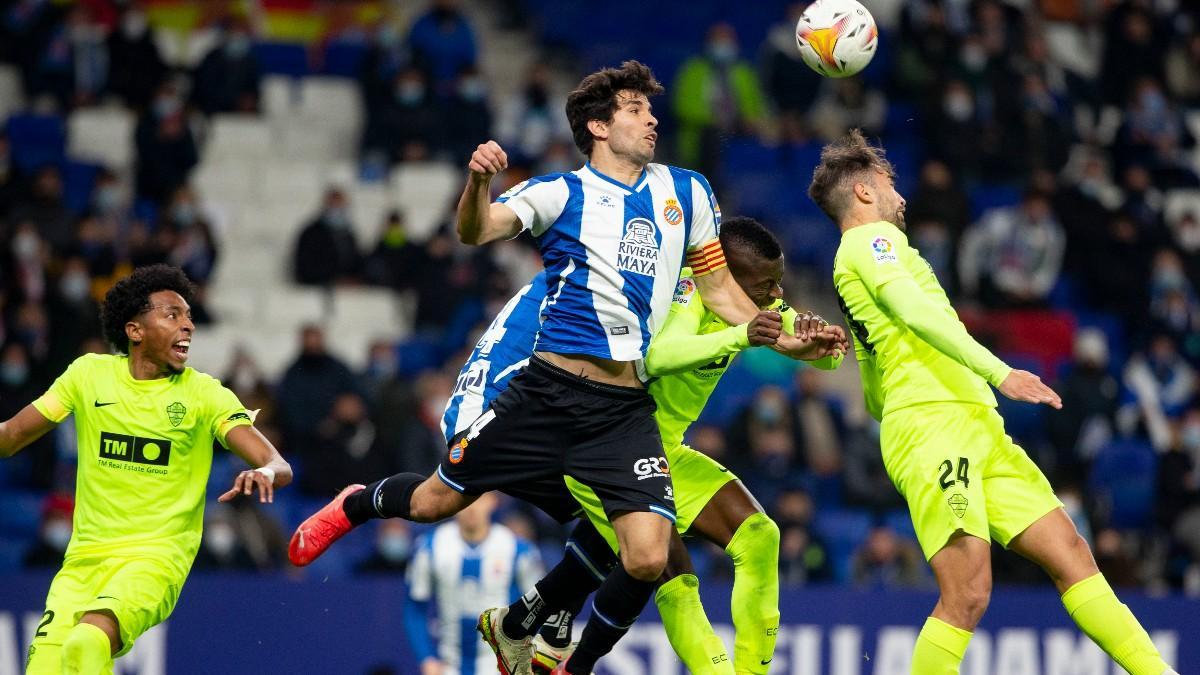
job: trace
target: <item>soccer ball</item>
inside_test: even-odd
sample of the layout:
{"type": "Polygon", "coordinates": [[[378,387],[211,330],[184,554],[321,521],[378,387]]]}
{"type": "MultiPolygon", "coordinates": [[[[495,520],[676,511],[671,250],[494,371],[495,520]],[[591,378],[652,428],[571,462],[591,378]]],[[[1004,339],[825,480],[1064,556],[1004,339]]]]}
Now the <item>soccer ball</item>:
{"type": "Polygon", "coordinates": [[[796,27],[796,41],[803,61],[811,68],[823,76],[841,78],[855,75],[866,67],[875,54],[878,44],[878,32],[874,19],[868,10],[857,0],[818,0],[805,9],[796,27]]]}

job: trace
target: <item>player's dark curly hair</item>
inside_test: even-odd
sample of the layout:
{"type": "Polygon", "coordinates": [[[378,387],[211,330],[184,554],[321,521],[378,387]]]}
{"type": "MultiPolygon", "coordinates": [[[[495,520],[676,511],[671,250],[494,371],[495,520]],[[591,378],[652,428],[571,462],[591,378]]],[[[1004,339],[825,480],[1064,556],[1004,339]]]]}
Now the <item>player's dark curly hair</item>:
{"type": "Polygon", "coordinates": [[[618,68],[606,68],[591,74],[584,78],[576,89],[567,96],[566,113],[576,146],[585,156],[590,156],[594,145],[594,138],[587,126],[589,121],[596,120],[610,123],[617,108],[616,93],[627,90],[637,92],[650,97],[665,92],[649,67],[635,60],[627,60],[618,68]]]}
{"type": "Polygon", "coordinates": [[[100,313],[103,333],[107,341],[121,354],[129,354],[129,342],[125,329],[127,323],[150,305],[150,296],[157,291],[175,291],[190,304],[196,289],[181,269],[163,264],[156,264],[135,269],[133,273],[117,282],[106,294],[100,313]]]}
{"type": "Polygon", "coordinates": [[[815,170],[808,192],[810,197],[835,223],[839,223],[852,201],[854,184],[863,180],[864,175],[874,170],[882,170],[889,176],[894,176],[894,168],[886,158],[884,149],[869,144],[859,129],[852,129],[847,135],[823,148],[820,163],[815,170]]]}
{"type": "Polygon", "coordinates": [[[738,216],[723,221],[721,226],[720,239],[722,247],[726,250],[737,247],[744,251],[756,254],[766,260],[775,260],[783,255],[781,247],[775,235],[758,221],[750,217],[738,216]]]}

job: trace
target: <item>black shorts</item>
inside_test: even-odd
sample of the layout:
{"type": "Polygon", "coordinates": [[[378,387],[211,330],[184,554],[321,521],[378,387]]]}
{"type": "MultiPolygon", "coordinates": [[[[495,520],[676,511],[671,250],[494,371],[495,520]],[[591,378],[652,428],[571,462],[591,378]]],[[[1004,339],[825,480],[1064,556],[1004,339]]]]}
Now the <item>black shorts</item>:
{"type": "Polygon", "coordinates": [[[594,382],[562,370],[535,355],[487,410],[451,446],[436,471],[441,479],[454,490],[471,495],[496,490],[527,500],[562,522],[568,509],[572,517],[580,510],[565,488],[564,474],[595,490],[610,518],[624,511],[650,511],[675,521],[673,491],[667,461],[654,417],[655,403],[646,390],[594,382]]]}

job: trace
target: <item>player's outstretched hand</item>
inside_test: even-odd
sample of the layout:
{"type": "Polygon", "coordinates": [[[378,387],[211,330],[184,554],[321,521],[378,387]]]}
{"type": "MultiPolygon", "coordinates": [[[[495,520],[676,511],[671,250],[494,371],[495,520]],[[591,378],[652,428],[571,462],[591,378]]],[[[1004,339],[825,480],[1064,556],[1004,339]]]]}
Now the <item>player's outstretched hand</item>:
{"type": "Polygon", "coordinates": [[[508,165],[507,156],[499,144],[490,140],[486,143],[479,145],[471,157],[469,163],[469,168],[473,173],[489,177],[493,176],[506,169],[508,165]]]}
{"type": "Polygon", "coordinates": [[[232,488],[218,498],[218,502],[227,502],[232,500],[240,494],[252,495],[255,487],[259,489],[259,499],[261,503],[272,503],[274,490],[273,480],[264,473],[256,470],[251,469],[240,472],[235,479],[232,488]]]}
{"type": "Polygon", "coordinates": [[[827,357],[844,355],[848,348],[844,331],[840,326],[827,326],[814,332],[810,331],[807,339],[785,334],[781,336],[773,347],[777,351],[793,359],[808,361],[815,361],[827,357]]]}
{"type": "Polygon", "coordinates": [[[761,311],[747,324],[747,336],[751,346],[773,345],[780,338],[782,330],[782,319],[780,313],[773,311],[761,311]]]}
{"type": "Polygon", "coordinates": [[[1062,409],[1062,401],[1059,395],[1041,381],[1040,377],[1028,371],[1013,369],[998,388],[1001,393],[1009,399],[1037,404],[1042,403],[1047,404],[1056,409],[1062,409]]]}

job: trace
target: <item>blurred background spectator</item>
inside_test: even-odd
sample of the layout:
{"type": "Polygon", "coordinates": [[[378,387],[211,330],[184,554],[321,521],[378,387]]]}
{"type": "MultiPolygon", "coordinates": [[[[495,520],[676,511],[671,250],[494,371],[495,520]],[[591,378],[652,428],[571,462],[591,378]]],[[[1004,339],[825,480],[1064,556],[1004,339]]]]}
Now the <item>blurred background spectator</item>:
{"type": "MultiPolygon", "coordinates": [[[[823,141],[856,124],[885,145],[907,203],[908,236],[937,273],[965,323],[1004,359],[1056,383],[1067,405],[1059,413],[1000,403],[1010,430],[1047,473],[1114,579],[1149,589],[1200,591],[1200,454],[1196,370],[1200,365],[1200,33],[1200,17],[1190,3],[909,2],[871,5],[882,32],[878,54],[863,74],[843,81],[823,80],[799,61],[793,27],[806,2],[692,3],[667,32],[654,22],[601,20],[579,3],[499,2],[290,3],[288,11],[217,0],[180,12],[178,2],[57,3],[20,0],[0,11],[0,414],[10,415],[44,390],[73,357],[106,348],[98,338],[98,302],[114,280],[137,265],[172,261],[200,283],[192,364],[222,377],[258,415],[256,423],[296,465],[301,484],[263,511],[215,510],[204,564],[252,571],[277,568],[286,531],[343,485],[394,470],[429,472],[445,450],[438,421],[462,359],[498,308],[539,269],[536,247],[528,235],[479,249],[458,244],[450,216],[461,192],[464,154],[491,137],[505,145],[512,166],[495,181],[497,193],[539,172],[571,171],[580,165],[563,112],[565,95],[584,73],[634,57],[650,64],[669,91],[654,104],[659,123],[658,160],[706,172],[726,213],[759,217],[787,246],[787,298],[832,319],[839,315],[829,276],[840,233],[803,195],[823,141]]],[[[736,361],[687,441],[737,472],[774,515],[782,530],[781,569],[786,583],[906,582],[912,525],[879,459],[878,425],[866,416],[852,361],[835,374],[819,373],[754,352],[736,361]]],[[[0,527],[1,559],[17,565],[29,548],[53,543],[38,503],[73,487],[74,436],[68,423],[0,466],[0,508],[22,515],[0,527]]],[[[402,570],[423,530],[385,524],[328,561],[323,574],[402,570]]],[[[504,502],[500,515],[549,551],[561,551],[561,527],[504,502]]],[[[999,583],[1045,583],[1005,551],[996,553],[999,583]]],[[[697,569],[727,572],[724,552],[696,546],[697,569]]],[[[645,16],[642,0],[615,0],[613,16],[645,16]]],[[[218,451],[213,482],[239,461],[218,451]]]]}

